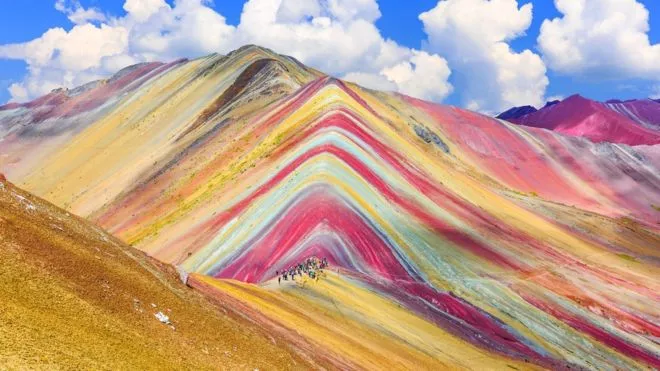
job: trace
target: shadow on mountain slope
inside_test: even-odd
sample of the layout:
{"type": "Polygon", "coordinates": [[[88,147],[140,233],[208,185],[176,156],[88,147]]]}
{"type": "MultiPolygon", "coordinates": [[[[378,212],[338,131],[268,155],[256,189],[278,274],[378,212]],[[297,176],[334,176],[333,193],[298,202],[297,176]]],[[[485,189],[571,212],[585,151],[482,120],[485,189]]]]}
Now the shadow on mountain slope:
{"type": "Polygon", "coordinates": [[[207,369],[226,368],[239,369],[302,368],[319,367],[304,360],[285,344],[266,334],[232,311],[212,305],[202,296],[181,283],[172,267],[162,264],[123,244],[97,227],[15,187],[0,178],[0,298],[0,364],[11,367],[70,367],[126,369],[207,369]],[[166,315],[161,322],[155,315],[159,313],[166,315]]]}

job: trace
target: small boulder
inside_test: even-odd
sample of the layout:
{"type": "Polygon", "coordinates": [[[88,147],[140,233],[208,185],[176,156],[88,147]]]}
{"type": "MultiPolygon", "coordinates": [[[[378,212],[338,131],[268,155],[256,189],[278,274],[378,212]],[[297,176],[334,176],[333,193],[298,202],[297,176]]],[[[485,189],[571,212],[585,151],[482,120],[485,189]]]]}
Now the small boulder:
{"type": "Polygon", "coordinates": [[[160,311],[153,315],[162,323],[168,325],[172,324],[171,323],[168,316],[163,313],[160,311]]]}

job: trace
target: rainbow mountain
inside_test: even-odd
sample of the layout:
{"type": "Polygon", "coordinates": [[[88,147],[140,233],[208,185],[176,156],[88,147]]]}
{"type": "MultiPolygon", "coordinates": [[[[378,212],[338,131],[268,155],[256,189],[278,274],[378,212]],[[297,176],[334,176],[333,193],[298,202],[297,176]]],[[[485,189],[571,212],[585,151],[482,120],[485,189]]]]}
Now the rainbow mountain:
{"type": "Polygon", "coordinates": [[[603,103],[590,100],[579,95],[573,95],[561,101],[557,100],[549,102],[539,110],[530,106],[514,107],[502,113],[496,117],[521,125],[549,129],[566,135],[581,136],[595,142],[621,143],[631,145],[653,145],[660,144],[660,100],[644,99],[623,101],[619,100],[609,100],[603,103]]]}
{"type": "Polygon", "coordinates": [[[326,75],[295,60],[255,46],[246,46],[229,54],[128,67],[111,78],[70,90],[61,89],[29,103],[0,106],[0,171],[23,188],[94,223],[160,261],[176,266],[187,284],[233,308],[330,368],[351,369],[413,368],[524,369],[535,368],[640,369],[660,367],[660,234],[660,146],[597,143],[543,129],[520,126],[454,107],[438,105],[393,93],[373,91],[326,75]],[[328,258],[331,267],[319,281],[278,282],[277,273],[312,256],[328,258]]]}

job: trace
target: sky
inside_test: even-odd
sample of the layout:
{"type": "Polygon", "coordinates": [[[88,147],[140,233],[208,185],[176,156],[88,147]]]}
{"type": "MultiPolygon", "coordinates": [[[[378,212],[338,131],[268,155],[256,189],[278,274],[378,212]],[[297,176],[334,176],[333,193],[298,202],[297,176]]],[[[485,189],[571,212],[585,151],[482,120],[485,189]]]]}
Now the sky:
{"type": "Polygon", "coordinates": [[[245,44],[257,44],[294,57],[329,74],[375,89],[390,90],[432,101],[464,107],[488,113],[498,113],[512,106],[526,105],[541,106],[548,100],[561,99],[576,93],[597,100],[660,97],[660,0],[246,0],[0,0],[0,102],[31,100],[61,86],[71,88],[96,79],[104,78],[129,65],[146,61],[168,61],[184,57],[193,58],[215,52],[224,54],[245,44]]]}

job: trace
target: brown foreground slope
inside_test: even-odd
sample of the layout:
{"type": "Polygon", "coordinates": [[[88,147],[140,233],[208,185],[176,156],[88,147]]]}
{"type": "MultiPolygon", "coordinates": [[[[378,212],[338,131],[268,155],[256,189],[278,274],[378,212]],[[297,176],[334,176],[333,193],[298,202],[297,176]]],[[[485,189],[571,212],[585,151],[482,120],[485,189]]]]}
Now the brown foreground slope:
{"type": "Polygon", "coordinates": [[[212,305],[202,296],[179,282],[173,268],[156,262],[142,253],[123,244],[95,226],[13,186],[0,176],[0,368],[151,369],[308,369],[319,365],[311,365],[287,345],[267,334],[231,311],[212,305]],[[171,325],[161,323],[155,316],[159,311],[170,317],[171,325]]]}

